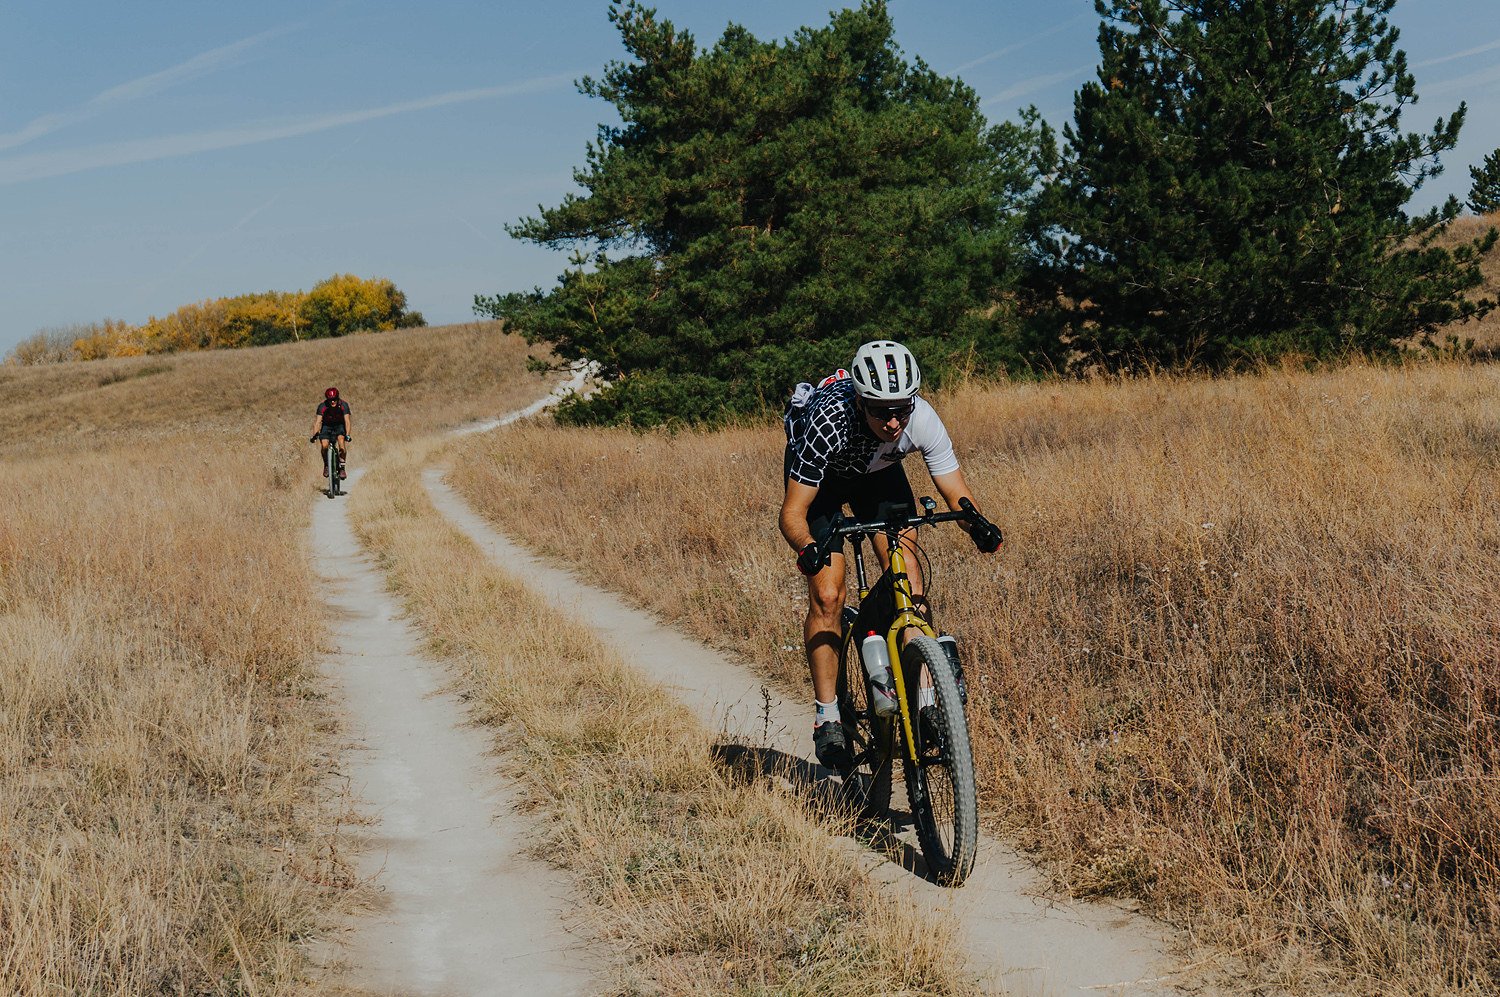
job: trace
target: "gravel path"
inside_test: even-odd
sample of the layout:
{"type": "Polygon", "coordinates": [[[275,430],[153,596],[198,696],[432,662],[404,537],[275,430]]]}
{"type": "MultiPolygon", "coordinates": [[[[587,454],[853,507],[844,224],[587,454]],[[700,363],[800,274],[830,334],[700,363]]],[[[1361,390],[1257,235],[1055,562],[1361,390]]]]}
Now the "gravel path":
{"type": "Polygon", "coordinates": [[[524,855],[533,826],[512,809],[513,788],[498,775],[488,733],[464,724],[468,709],[448,690],[443,667],[421,657],[420,636],[398,618],[384,578],[358,544],[347,519],[345,501],[320,499],[313,515],[313,546],[334,618],[332,634],[338,650],[325,662],[354,743],[346,764],[354,796],[379,814],[358,867],[361,876],[374,877],[383,901],[377,913],[355,920],[347,943],[323,950],[320,962],[346,966],[345,980],[379,994],[485,997],[501,995],[555,996],[593,994],[603,962],[567,926],[570,884],[566,875],[524,855]]]}

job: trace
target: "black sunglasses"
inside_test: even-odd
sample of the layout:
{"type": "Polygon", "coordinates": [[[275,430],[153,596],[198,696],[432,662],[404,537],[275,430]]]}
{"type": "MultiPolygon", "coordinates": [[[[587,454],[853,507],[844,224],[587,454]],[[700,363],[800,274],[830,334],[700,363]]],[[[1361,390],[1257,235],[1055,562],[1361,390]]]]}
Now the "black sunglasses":
{"type": "Polygon", "coordinates": [[[916,401],[912,400],[900,405],[872,405],[866,402],[864,406],[866,412],[873,417],[882,421],[887,421],[893,418],[904,420],[913,413],[916,401]]]}

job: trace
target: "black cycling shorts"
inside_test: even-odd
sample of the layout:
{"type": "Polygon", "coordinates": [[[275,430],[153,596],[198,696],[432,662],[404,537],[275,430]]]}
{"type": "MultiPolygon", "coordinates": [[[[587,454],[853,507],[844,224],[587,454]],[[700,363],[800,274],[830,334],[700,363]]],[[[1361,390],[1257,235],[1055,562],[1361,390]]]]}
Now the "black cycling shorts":
{"type": "MultiPolygon", "coordinates": [[[[856,519],[867,520],[876,518],[883,503],[905,503],[915,511],[914,496],[903,466],[897,463],[874,472],[850,476],[825,475],[816,495],[808,510],[808,524],[813,537],[818,540],[847,503],[856,519]]],[[[784,456],[784,475],[789,477],[792,459],[791,450],[788,446],[784,456]]]]}
{"type": "Polygon", "coordinates": [[[339,437],[346,435],[346,427],[342,425],[332,427],[325,425],[319,431],[317,435],[317,439],[324,440],[334,441],[339,437]]]}

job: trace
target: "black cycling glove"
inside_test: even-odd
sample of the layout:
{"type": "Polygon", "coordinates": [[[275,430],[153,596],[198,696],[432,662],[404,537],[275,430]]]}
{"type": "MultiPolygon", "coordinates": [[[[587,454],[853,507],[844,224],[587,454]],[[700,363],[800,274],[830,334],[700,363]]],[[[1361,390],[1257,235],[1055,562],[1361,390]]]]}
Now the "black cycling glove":
{"type": "Polygon", "coordinates": [[[998,550],[1003,541],[1002,535],[999,529],[989,522],[982,522],[971,527],[970,535],[977,549],[982,553],[993,553],[998,550]]]}
{"type": "Polygon", "coordinates": [[[318,438],[316,435],[311,437],[310,436],[309,442],[317,442],[318,438]]]}
{"type": "Polygon", "coordinates": [[[827,555],[820,551],[818,543],[814,542],[807,545],[799,554],[797,558],[797,567],[802,574],[810,577],[817,574],[829,561],[827,555]]]}

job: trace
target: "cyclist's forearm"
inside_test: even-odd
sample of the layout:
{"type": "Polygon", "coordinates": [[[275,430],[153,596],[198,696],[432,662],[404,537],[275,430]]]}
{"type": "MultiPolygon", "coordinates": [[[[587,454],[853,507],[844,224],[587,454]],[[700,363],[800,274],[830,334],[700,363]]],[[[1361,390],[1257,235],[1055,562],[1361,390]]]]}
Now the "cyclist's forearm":
{"type": "Polygon", "coordinates": [[[780,531],[786,541],[793,550],[799,553],[815,540],[811,532],[805,516],[797,517],[783,511],[779,524],[780,531]]]}
{"type": "Polygon", "coordinates": [[[807,517],[808,511],[818,492],[818,488],[788,479],[786,485],[786,491],[779,518],[779,528],[785,540],[794,551],[800,552],[816,539],[811,532],[807,517]]]}
{"type": "MultiPolygon", "coordinates": [[[[966,498],[973,503],[975,509],[982,513],[982,507],[969,489],[961,469],[957,469],[949,473],[935,476],[933,480],[948,507],[952,511],[961,511],[960,500],[966,498]]],[[[968,533],[970,525],[961,519],[957,524],[968,533]]]]}

